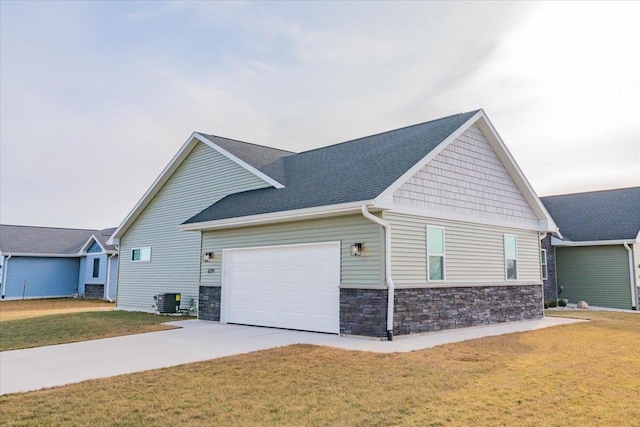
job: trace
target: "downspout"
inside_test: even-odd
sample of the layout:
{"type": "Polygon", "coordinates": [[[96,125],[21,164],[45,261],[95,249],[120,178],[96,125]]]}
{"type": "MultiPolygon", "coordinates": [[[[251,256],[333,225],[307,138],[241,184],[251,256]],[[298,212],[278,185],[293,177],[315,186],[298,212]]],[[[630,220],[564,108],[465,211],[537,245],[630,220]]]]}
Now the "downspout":
{"type": "Polygon", "coordinates": [[[111,262],[112,258],[117,254],[115,253],[114,253],[108,258],[107,263],[107,272],[105,290],[105,297],[109,302],[113,302],[113,301],[109,296],[109,291],[111,272],[111,262]]]}
{"type": "Polygon", "coordinates": [[[623,246],[624,246],[628,253],[629,273],[631,291],[632,305],[632,310],[636,310],[638,302],[637,303],[638,297],[636,294],[636,287],[634,282],[635,276],[634,277],[633,258],[633,253],[627,242],[624,242],[623,246]]]}
{"type": "Polygon", "coordinates": [[[1,299],[5,299],[6,287],[6,281],[8,277],[8,268],[9,260],[12,256],[13,255],[8,255],[5,259],[3,264],[2,281],[2,292],[1,299]]]}
{"type": "Polygon", "coordinates": [[[361,208],[363,216],[373,222],[378,224],[384,228],[385,232],[385,277],[388,288],[387,328],[387,338],[389,341],[393,341],[393,325],[394,303],[394,290],[395,288],[393,280],[391,276],[391,231],[389,223],[371,214],[365,204],[361,208]]]}

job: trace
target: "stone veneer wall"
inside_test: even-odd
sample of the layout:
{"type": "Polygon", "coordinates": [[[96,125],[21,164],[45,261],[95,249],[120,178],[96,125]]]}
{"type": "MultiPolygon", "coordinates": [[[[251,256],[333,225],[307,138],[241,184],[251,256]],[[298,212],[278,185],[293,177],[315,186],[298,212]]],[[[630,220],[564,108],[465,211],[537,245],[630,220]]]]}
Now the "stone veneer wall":
{"type": "Polygon", "coordinates": [[[198,320],[220,321],[221,293],[221,287],[209,286],[199,286],[198,311],[198,320]]]}
{"type": "Polygon", "coordinates": [[[340,333],[347,335],[355,335],[379,337],[386,337],[386,327],[388,292],[386,289],[350,289],[344,288],[340,290],[340,333]]]}
{"type": "Polygon", "coordinates": [[[84,293],[85,298],[97,298],[102,299],[104,296],[104,285],[102,284],[85,284],[85,288],[84,293]]]}
{"type": "MultiPolygon", "coordinates": [[[[543,318],[542,285],[518,285],[516,286],[492,286],[396,289],[394,303],[394,335],[403,335],[524,320],[543,318]]],[[[387,290],[361,289],[340,289],[340,333],[347,335],[359,335],[386,338],[387,290]]]]}
{"type": "MultiPolygon", "coordinates": [[[[547,279],[543,281],[544,283],[544,301],[555,300],[557,296],[556,289],[556,271],[555,252],[554,248],[551,244],[551,236],[549,233],[545,238],[541,240],[541,249],[546,249],[547,259],[547,279]]],[[[560,294],[558,297],[562,297],[560,294]]]]}
{"type": "Polygon", "coordinates": [[[399,335],[428,332],[450,329],[470,327],[515,321],[543,318],[542,285],[519,285],[517,286],[484,286],[480,287],[432,288],[399,289],[395,291],[394,334],[399,335]]]}

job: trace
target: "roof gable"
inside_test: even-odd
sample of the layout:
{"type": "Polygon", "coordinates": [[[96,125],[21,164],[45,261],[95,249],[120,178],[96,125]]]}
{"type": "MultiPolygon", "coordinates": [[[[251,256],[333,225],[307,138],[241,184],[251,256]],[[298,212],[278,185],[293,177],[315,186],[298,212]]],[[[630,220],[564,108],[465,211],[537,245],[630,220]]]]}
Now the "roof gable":
{"type": "Polygon", "coordinates": [[[626,240],[634,241],[638,238],[640,231],[640,187],[629,188],[542,197],[542,201],[560,228],[562,234],[565,239],[573,242],[626,240]]]}
{"type": "Polygon", "coordinates": [[[539,221],[506,169],[476,124],[469,127],[459,136],[393,193],[393,204],[429,212],[429,216],[454,214],[458,216],[480,217],[502,224],[512,223],[537,229],[539,221]]]}
{"type": "Polygon", "coordinates": [[[286,178],[287,188],[267,188],[238,193],[227,196],[185,222],[187,224],[302,209],[361,201],[372,201],[413,166],[438,146],[479,111],[473,111],[443,118],[330,146],[283,157],[277,160],[286,178]]]}
{"type": "Polygon", "coordinates": [[[224,138],[194,132],[185,142],[180,149],[119,226],[108,241],[111,244],[115,243],[135,221],[148,205],[199,143],[201,142],[242,167],[275,188],[284,188],[282,184],[258,169],[282,156],[292,154],[289,152],[224,138]]]}

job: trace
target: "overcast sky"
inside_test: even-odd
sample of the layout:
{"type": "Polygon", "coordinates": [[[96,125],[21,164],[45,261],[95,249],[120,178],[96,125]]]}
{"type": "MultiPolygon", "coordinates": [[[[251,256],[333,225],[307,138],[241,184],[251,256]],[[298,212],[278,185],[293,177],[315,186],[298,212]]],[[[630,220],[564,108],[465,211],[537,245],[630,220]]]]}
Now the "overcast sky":
{"type": "Polygon", "coordinates": [[[0,219],[1,223],[89,228],[102,228],[118,225],[194,130],[294,151],[301,151],[483,107],[539,196],[640,185],[640,3],[520,3],[356,2],[352,3],[76,2],[1,2],[0,32],[0,219]]]}

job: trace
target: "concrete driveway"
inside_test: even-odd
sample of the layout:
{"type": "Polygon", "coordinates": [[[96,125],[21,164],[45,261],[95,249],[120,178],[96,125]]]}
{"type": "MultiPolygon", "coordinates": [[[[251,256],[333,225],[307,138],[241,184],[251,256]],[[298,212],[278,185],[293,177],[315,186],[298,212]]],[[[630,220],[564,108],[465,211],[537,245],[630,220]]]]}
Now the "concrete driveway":
{"type": "Polygon", "coordinates": [[[343,349],[387,353],[412,351],[460,341],[515,332],[520,332],[576,322],[580,320],[548,317],[543,319],[457,330],[413,336],[398,337],[392,342],[361,338],[341,337],[325,334],[236,325],[227,325],[189,320],[169,323],[182,328],[172,330],[21,350],[0,352],[0,394],[16,393],[69,384],[91,379],[102,378],[229,356],[295,344],[307,344],[322,345],[343,349]]]}

